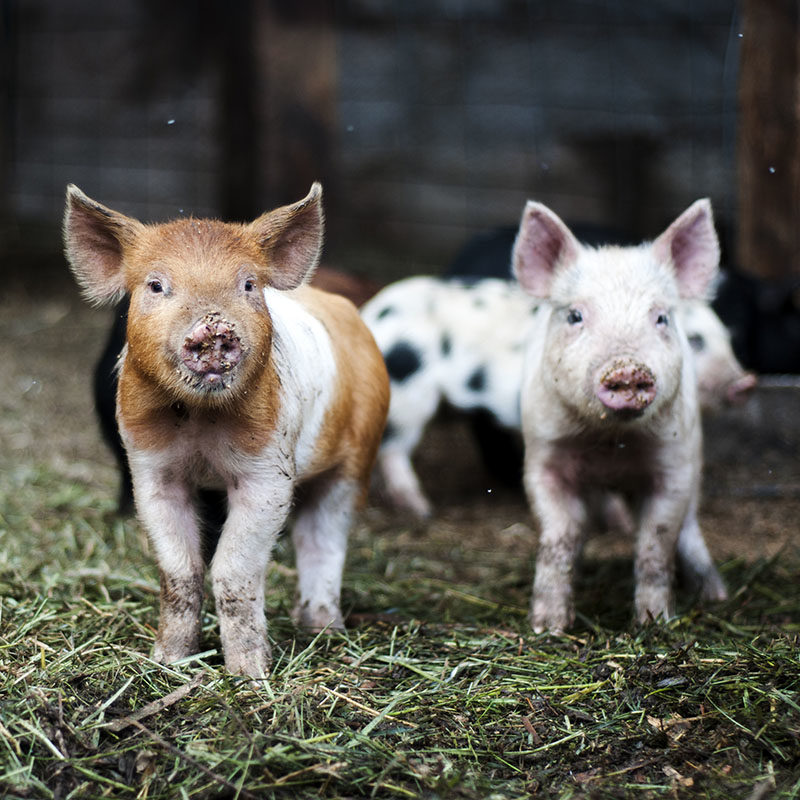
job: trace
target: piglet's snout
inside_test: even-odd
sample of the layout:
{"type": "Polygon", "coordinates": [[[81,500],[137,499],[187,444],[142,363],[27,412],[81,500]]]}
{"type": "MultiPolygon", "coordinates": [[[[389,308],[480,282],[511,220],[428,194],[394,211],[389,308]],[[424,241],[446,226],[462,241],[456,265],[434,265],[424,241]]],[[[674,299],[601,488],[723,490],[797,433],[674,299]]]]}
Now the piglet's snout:
{"type": "Polygon", "coordinates": [[[635,413],[641,412],[653,402],[657,393],[655,376],[647,366],[633,360],[617,359],[601,368],[596,389],[596,394],[601,403],[608,409],[616,412],[635,413]]]}
{"type": "Polygon", "coordinates": [[[726,389],[726,399],[729,405],[734,406],[740,405],[746,401],[753,392],[758,382],[757,376],[752,373],[746,373],[730,383],[726,389]]]}
{"type": "Polygon", "coordinates": [[[181,360],[184,366],[193,373],[211,384],[217,379],[221,380],[225,375],[233,370],[242,359],[243,351],[241,340],[236,333],[234,324],[227,321],[218,313],[209,313],[196,323],[185,337],[181,352],[181,360]]]}

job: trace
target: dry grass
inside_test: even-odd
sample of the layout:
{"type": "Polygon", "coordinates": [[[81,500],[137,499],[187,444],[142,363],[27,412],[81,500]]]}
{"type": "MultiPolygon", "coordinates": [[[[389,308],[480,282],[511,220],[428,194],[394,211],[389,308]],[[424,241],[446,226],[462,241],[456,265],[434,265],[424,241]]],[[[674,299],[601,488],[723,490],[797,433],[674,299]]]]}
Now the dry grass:
{"type": "Polygon", "coordinates": [[[347,633],[312,637],[293,628],[288,616],[294,582],[287,541],[269,577],[269,607],[276,658],[271,678],[256,689],[222,670],[214,611],[209,603],[204,620],[204,653],[168,668],[149,660],[157,614],[157,579],[135,522],[115,520],[108,500],[91,487],[44,470],[21,468],[5,473],[0,491],[0,698],[0,782],[7,797],[455,797],[800,797],[800,602],[796,591],[800,560],[796,551],[766,562],[730,561],[724,568],[735,597],[714,612],[689,610],[666,626],[634,631],[627,625],[630,562],[623,558],[588,563],[581,589],[583,619],[574,636],[533,636],[524,620],[531,564],[499,553],[476,571],[476,543],[456,539],[456,524],[434,525],[423,535],[373,509],[354,535],[345,593],[351,623],[347,633]]]}
{"type": "Polygon", "coordinates": [[[733,594],[722,607],[697,611],[687,597],[671,623],[638,631],[630,626],[632,583],[629,550],[601,538],[591,547],[579,592],[579,626],[571,637],[536,636],[525,623],[535,540],[523,502],[513,493],[487,490],[461,451],[454,467],[452,440],[420,456],[441,515],[423,530],[372,505],[354,533],[345,577],[344,606],[349,613],[347,633],[313,637],[293,627],[288,615],[294,588],[291,547],[282,541],[269,580],[268,604],[275,659],[271,678],[256,688],[223,672],[213,603],[205,605],[203,653],[170,668],[149,659],[157,616],[157,576],[138,525],[113,515],[114,473],[95,431],[86,377],[100,345],[107,317],[80,305],[74,295],[54,293],[43,301],[25,294],[0,301],[0,356],[6,381],[0,404],[0,794],[9,798],[259,798],[282,797],[469,798],[799,798],[800,794],[800,562],[797,538],[798,496],[735,492],[725,481],[734,473],[749,485],[762,484],[774,470],[784,484],[797,480],[797,452],[779,442],[772,461],[754,478],[754,465],[727,455],[711,471],[703,521],[733,594]]]}

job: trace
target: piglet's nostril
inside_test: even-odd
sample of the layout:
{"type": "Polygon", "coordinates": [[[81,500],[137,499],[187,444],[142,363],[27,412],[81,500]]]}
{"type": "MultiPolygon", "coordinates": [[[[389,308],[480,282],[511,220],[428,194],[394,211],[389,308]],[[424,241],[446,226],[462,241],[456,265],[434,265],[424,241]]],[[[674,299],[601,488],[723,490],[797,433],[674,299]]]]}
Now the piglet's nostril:
{"type": "Polygon", "coordinates": [[[209,341],[213,339],[214,335],[211,329],[208,325],[200,325],[194,329],[186,338],[184,343],[184,347],[193,351],[200,351],[208,346],[209,341]]]}

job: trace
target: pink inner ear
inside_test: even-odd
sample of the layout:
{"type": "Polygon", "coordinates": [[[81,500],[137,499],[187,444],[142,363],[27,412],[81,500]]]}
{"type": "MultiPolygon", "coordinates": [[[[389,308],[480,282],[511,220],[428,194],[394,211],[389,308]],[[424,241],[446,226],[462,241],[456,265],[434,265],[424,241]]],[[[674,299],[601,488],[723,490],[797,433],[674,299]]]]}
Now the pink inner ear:
{"type": "Polygon", "coordinates": [[[720,254],[718,241],[714,227],[710,204],[707,200],[699,200],[673,222],[669,227],[653,244],[658,260],[671,261],[674,267],[681,296],[685,298],[701,298],[705,297],[717,272],[720,254]]]}
{"type": "Polygon", "coordinates": [[[97,304],[119,300],[125,289],[122,268],[123,241],[131,238],[139,223],[107,208],[85,196],[77,187],[70,187],[67,196],[67,207],[64,224],[64,235],[66,254],[73,272],[87,299],[97,304]]]}
{"type": "Polygon", "coordinates": [[[525,209],[517,238],[514,245],[512,259],[514,272],[519,282],[528,292],[537,297],[545,297],[549,295],[552,278],[556,268],[572,263],[577,259],[580,245],[560,218],[543,205],[529,201],[525,209]]]}
{"type": "Polygon", "coordinates": [[[321,185],[315,182],[306,198],[292,205],[279,208],[258,218],[249,227],[259,241],[260,245],[273,269],[268,281],[274,288],[286,290],[295,288],[310,279],[319,261],[323,242],[324,218],[321,202],[321,185]]]}

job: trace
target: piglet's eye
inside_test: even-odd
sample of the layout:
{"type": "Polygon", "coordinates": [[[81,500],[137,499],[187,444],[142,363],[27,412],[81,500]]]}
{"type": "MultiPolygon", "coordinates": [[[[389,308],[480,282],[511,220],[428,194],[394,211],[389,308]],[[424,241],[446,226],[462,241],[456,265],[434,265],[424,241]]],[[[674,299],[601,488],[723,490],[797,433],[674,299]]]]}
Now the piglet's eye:
{"type": "Polygon", "coordinates": [[[662,313],[657,316],[656,324],[662,326],[668,326],[669,322],[669,318],[666,313],[662,313]]]}
{"type": "Polygon", "coordinates": [[[576,309],[568,309],[566,320],[569,325],[576,325],[582,322],[583,318],[581,312],[576,309]]]}
{"type": "Polygon", "coordinates": [[[253,292],[256,287],[255,281],[251,279],[247,279],[244,284],[244,290],[247,292],[253,292]]]}
{"type": "Polygon", "coordinates": [[[692,334],[687,337],[691,348],[693,351],[698,352],[702,351],[705,347],[705,341],[704,337],[700,334],[692,334]]]}
{"type": "Polygon", "coordinates": [[[155,294],[163,293],[163,287],[162,282],[156,279],[152,279],[148,281],[148,286],[151,292],[155,294]]]}

